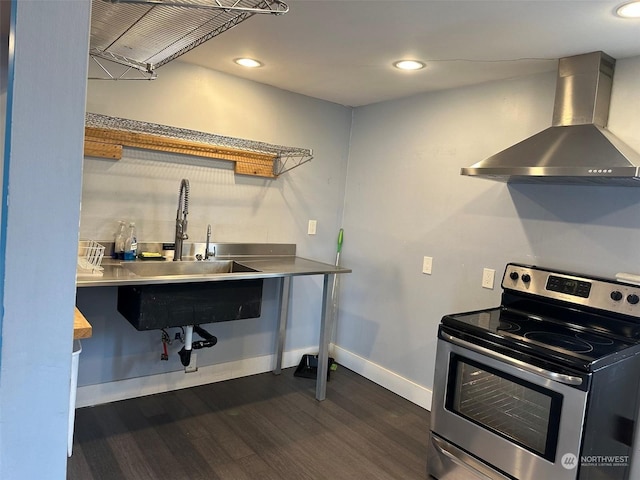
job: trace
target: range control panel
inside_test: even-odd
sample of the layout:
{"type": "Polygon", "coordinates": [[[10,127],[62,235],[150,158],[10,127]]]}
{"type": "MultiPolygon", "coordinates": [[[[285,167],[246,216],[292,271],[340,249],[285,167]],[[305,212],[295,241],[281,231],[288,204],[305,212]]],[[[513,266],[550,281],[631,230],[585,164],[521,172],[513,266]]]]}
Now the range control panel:
{"type": "Polygon", "coordinates": [[[580,274],[556,271],[540,267],[509,263],[506,267],[502,283],[503,289],[522,292],[538,296],[572,303],[640,318],[640,286],[621,282],[615,280],[588,276],[580,274]]]}

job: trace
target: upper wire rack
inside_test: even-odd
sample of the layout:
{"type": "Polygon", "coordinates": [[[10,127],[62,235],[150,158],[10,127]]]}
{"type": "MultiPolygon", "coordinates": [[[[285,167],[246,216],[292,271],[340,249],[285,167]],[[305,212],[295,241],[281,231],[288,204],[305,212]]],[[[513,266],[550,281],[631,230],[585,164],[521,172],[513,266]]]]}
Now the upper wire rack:
{"type": "MultiPolygon", "coordinates": [[[[171,61],[256,14],[281,15],[289,11],[288,5],[280,0],[92,0],[90,56],[144,72],[150,75],[154,73],[155,69],[171,61]]],[[[107,79],[122,79],[121,75],[109,73],[107,79]]],[[[102,61],[101,69],[107,68],[102,61]]]]}
{"type": "Polygon", "coordinates": [[[229,137],[192,130],[110,116],[86,112],[85,126],[154,135],[167,138],[184,140],[216,146],[226,147],[253,152],[274,155],[276,159],[273,172],[276,177],[313,159],[313,153],[311,149],[283,146],[233,137],[229,137]]]}

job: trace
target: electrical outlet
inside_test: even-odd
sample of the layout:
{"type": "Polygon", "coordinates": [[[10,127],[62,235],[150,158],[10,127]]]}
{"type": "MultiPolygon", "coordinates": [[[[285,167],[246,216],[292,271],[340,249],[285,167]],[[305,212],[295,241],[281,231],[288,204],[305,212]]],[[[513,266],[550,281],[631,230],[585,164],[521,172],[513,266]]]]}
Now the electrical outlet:
{"type": "Polygon", "coordinates": [[[197,371],[198,370],[197,365],[197,355],[195,351],[192,351],[190,359],[190,363],[185,368],[185,373],[192,373],[197,371]]]}
{"type": "Polygon", "coordinates": [[[308,225],[308,235],[315,235],[316,233],[317,225],[317,221],[315,220],[309,220],[308,225]]]}
{"type": "Polygon", "coordinates": [[[484,268],[483,270],[482,283],[482,287],[485,288],[489,289],[493,289],[494,287],[495,270],[494,269],[484,268]]]}
{"type": "Polygon", "coordinates": [[[423,259],[422,273],[431,275],[432,271],[432,263],[433,259],[432,257],[424,256],[423,259]]]}

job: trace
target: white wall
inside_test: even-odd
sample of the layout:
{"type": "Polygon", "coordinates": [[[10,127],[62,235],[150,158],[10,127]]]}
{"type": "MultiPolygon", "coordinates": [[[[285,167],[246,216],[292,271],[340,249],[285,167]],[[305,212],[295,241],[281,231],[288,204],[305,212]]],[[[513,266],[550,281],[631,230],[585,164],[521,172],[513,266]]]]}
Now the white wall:
{"type": "MultiPolygon", "coordinates": [[[[214,242],[251,242],[296,243],[298,255],[330,263],[334,262],[336,237],[340,226],[345,184],[351,109],[291,93],[176,61],[160,68],[155,82],[89,81],[86,111],[288,146],[311,148],[315,159],[273,180],[233,175],[232,163],[184,157],[156,152],[128,151],[121,161],[86,158],[84,163],[82,209],[80,232],[83,239],[111,240],[119,219],[136,221],[139,241],[173,241],[180,180],[187,177],[190,182],[189,227],[190,241],[205,242],[207,223],[212,225],[214,242]],[[318,220],[317,236],[306,235],[308,219],[318,220]]],[[[116,311],[116,288],[81,288],[78,292],[78,305],[94,327],[93,338],[84,341],[79,374],[79,385],[86,386],[174,371],[183,369],[175,352],[181,347],[171,346],[170,361],[161,363],[160,331],[138,332],[116,311]]],[[[215,324],[207,327],[219,339],[215,348],[197,351],[199,365],[215,365],[274,354],[277,306],[275,281],[265,281],[262,318],[215,324]]],[[[322,277],[300,277],[293,280],[293,294],[285,349],[289,351],[317,346],[321,307],[322,277]]],[[[84,401],[81,387],[79,398],[84,401]]]]}
{"type": "MultiPolygon", "coordinates": [[[[458,171],[550,125],[556,73],[551,73],[424,95],[357,108],[354,114],[344,217],[345,239],[343,261],[354,273],[341,279],[340,312],[336,342],[343,351],[345,363],[429,408],[433,377],[437,325],[444,314],[499,305],[499,283],[507,261],[524,262],[612,277],[618,271],[640,272],[640,188],[522,185],[516,186],[460,176],[458,171]],[[493,291],[481,288],[482,267],[496,269],[496,286],[493,291]],[[433,256],[433,275],[421,274],[423,256],[433,256]],[[412,396],[418,386],[418,398],[412,396]]],[[[640,70],[640,58],[619,61],[615,78],[609,128],[623,140],[640,152],[640,91],[637,87],[640,70]]]]}

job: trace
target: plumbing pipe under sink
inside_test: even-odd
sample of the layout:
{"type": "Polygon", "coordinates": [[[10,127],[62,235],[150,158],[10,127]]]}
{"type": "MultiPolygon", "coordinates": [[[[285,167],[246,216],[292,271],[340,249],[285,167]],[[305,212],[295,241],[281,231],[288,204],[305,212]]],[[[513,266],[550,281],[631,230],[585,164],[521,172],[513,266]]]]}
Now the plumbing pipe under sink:
{"type": "Polygon", "coordinates": [[[191,359],[191,354],[193,349],[210,348],[217,344],[217,338],[198,325],[185,326],[185,345],[178,353],[182,363],[185,367],[189,366],[191,359]],[[205,340],[193,341],[193,335],[194,329],[198,335],[205,340]]]}
{"type": "Polygon", "coordinates": [[[186,368],[190,363],[192,349],[193,327],[194,326],[190,325],[185,327],[185,344],[183,348],[178,352],[179,356],[180,356],[181,362],[186,368]]]}
{"type": "Polygon", "coordinates": [[[198,325],[194,325],[194,330],[198,335],[204,339],[204,340],[197,341],[192,343],[192,349],[208,348],[214,346],[217,342],[217,337],[216,337],[205,330],[198,325]]]}

